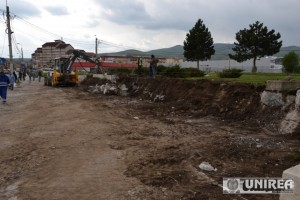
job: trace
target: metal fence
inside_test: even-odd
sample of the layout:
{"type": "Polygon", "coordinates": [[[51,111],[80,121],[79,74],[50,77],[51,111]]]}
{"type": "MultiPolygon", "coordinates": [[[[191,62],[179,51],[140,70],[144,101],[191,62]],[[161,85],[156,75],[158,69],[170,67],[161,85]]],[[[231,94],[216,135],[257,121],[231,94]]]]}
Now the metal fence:
{"type": "MultiPolygon", "coordinates": [[[[219,71],[221,71],[225,69],[236,68],[244,70],[246,72],[251,72],[253,65],[253,60],[249,60],[244,62],[239,63],[233,60],[210,60],[208,61],[200,61],[199,64],[200,66],[200,70],[208,72],[219,71]]],[[[271,58],[262,58],[256,61],[257,70],[258,72],[273,73],[281,73],[282,71],[282,67],[281,65],[277,65],[273,63],[271,58]]],[[[179,65],[184,68],[190,67],[197,68],[197,62],[179,62],[175,63],[165,63],[162,65],[166,66],[170,66],[179,65]]]]}

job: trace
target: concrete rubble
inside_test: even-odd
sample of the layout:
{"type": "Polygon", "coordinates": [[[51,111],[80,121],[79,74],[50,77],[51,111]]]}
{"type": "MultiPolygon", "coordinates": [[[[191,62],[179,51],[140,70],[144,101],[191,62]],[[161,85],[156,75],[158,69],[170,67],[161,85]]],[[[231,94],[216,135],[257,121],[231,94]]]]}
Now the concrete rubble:
{"type": "Polygon", "coordinates": [[[111,95],[115,95],[119,94],[123,96],[127,96],[128,95],[127,91],[128,89],[125,84],[118,86],[114,83],[105,83],[107,84],[100,85],[96,84],[95,86],[89,86],[89,88],[88,92],[92,93],[93,94],[98,94],[111,95]]]}
{"type": "Polygon", "coordinates": [[[300,90],[297,91],[296,95],[285,95],[280,91],[267,91],[267,90],[261,93],[261,103],[268,106],[273,107],[278,107],[283,109],[284,111],[287,107],[290,110],[286,115],[284,119],[282,120],[280,124],[279,133],[283,134],[287,134],[300,133],[300,90]]]}
{"type": "Polygon", "coordinates": [[[280,125],[280,130],[279,130],[281,134],[285,134],[300,133],[300,90],[298,90],[295,99],[295,105],[294,109],[289,112],[283,120],[280,125]]]}
{"type": "Polygon", "coordinates": [[[217,171],[217,169],[213,167],[210,163],[206,162],[202,162],[199,166],[200,169],[206,171],[217,171]]]}
{"type": "Polygon", "coordinates": [[[299,200],[300,198],[300,186],[299,188],[300,182],[300,165],[298,165],[284,171],[282,177],[282,178],[287,179],[292,179],[294,182],[294,190],[292,194],[281,194],[280,196],[280,200],[299,200]]]}
{"type": "Polygon", "coordinates": [[[281,134],[285,134],[300,133],[300,112],[297,110],[291,110],[293,111],[289,112],[281,123],[280,126],[280,132],[281,134]]]}
{"type": "Polygon", "coordinates": [[[272,107],[285,107],[289,106],[293,103],[295,102],[295,96],[291,95],[284,97],[283,94],[278,92],[264,91],[261,95],[261,102],[265,105],[272,107]]]}
{"type": "Polygon", "coordinates": [[[298,90],[296,95],[295,102],[295,109],[299,111],[300,111],[300,90],[298,90]]]}

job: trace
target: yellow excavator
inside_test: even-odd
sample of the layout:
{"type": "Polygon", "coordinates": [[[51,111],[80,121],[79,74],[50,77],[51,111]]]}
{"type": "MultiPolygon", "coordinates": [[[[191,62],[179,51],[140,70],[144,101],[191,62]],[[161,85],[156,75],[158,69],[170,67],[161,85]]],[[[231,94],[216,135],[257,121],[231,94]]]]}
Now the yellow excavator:
{"type": "Polygon", "coordinates": [[[72,65],[75,61],[77,59],[82,59],[96,64],[97,72],[102,72],[100,64],[97,60],[93,60],[82,51],[77,50],[73,50],[73,54],[71,57],[67,58],[59,58],[55,59],[55,66],[52,72],[48,72],[45,78],[44,79],[44,85],[51,86],[76,86],[79,84],[78,75],[78,70],[72,71],[72,65]]]}

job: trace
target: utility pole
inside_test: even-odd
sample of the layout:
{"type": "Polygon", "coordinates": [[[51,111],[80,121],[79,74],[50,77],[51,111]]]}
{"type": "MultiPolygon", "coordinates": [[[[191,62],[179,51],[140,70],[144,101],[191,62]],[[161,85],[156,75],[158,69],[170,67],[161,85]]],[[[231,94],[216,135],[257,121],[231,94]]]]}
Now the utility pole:
{"type": "Polygon", "coordinates": [[[23,48],[21,46],[21,53],[22,63],[24,61],[23,58],[23,48]]]}
{"type": "Polygon", "coordinates": [[[96,36],[95,43],[95,53],[97,59],[98,49],[98,40],[96,36]]]}
{"type": "Polygon", "coordinates": [[[13,65],[13,61],[12,46],[11,35],[13,32],[11,31],[10,20],[10,15],[9,8],[10,7],[6,6],[7,27],[8,40],[9,44],[9,54],[10,66],[10,70],[12,73],[14,69],[13,65]]]}

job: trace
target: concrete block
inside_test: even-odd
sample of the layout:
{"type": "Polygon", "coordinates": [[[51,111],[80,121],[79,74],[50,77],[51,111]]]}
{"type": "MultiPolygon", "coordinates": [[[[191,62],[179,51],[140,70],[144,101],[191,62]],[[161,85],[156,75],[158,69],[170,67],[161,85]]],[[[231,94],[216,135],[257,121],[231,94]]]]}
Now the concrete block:
{"type": "Polygon", "coordinates": [[[298,110],[300,110],[300,90],[298,90],[296,95],[295,104],[295,108],[298,110]]]}
{"type": "Polygon", "coordinates": [[[293,179],[295,184],[294,194],[281,194],[280,196],[280,200],[300,200],[300,165],[298,165],[284,171],[282,177],[282,178],[287,179],[293,179]]]}
{"type": "Polygon", "coordinates": [[[278,131],[282,134],[286,134],[299,133],[300,129],[300,111],[296,110],[292,110],[292,111],[288,113],[284,119],[282,121],[280,125],[280,130],[278,131]]]}
{"type": "Polygon", "coordinates": [[[283,107],[283,108],[287,107],[291,105],[295,102],[295,97],[296,96],[292,95],[283,96],[282,93],[278,92],[264,91],[261,95],[261,103],[263,103],[265,105],[272,107],[283,107]]]}
{"type": "Polygon", "coordinates": [[[263,103],[265,105],[273,107],[280,107],[284,106],[285,102],[284,103],[282,95],[281,93],[277,93],[268,91],[264,91],[261,95],[261,103],[263,103]]]}
{"type": "Polygon", "coordinates": [[[284,91],[295,90],[300,89],[300,81],[296,81],[280,80],[268,80],[266,84],[266,90],[269,91],[284,91]]]}

